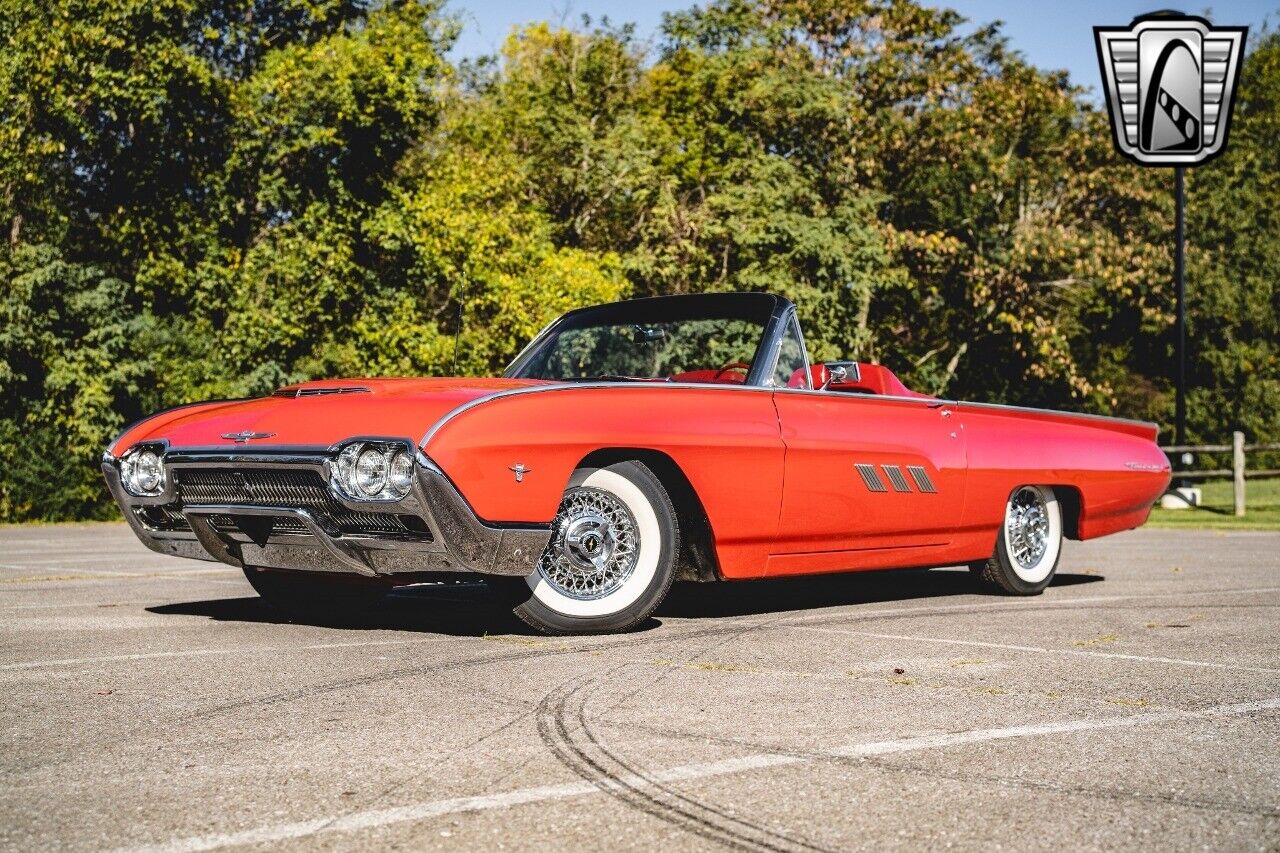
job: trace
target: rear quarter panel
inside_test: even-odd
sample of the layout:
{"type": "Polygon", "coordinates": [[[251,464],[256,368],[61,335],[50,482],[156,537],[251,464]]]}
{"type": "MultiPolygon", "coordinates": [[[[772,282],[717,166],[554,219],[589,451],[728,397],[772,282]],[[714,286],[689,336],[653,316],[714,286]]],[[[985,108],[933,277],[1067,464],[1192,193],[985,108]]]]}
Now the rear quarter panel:
{"type": "Polygon", "coordinates": [[[481,518],[494,523],[547,523],[553,519],[572,472],[587,455],[601,449],[634,448],[666,453],[682,470],[705,507],[721,571],[727,578],[762,575],[769,548],[777,532],[782,483],[783,449],[777,415],[769,392],[722,387],[627,387],[559,387],[486,399],[452,415],[425,437],[422,449],[448,475],[481,518]],[[529,469],[518,484],[510,468],[519,463],[529,469]]]}
{"type": "Polygon", "coordinates": [[[1168,459],[1155,443],[1156,427],[1134,422],[960,403],[959,409],[967,440],[969,475],[964,527],[998,531],[1007,498],[1017,485],[1036,484],[1073,487],[1078,493],[1080,504],[1077,538],[1087,539],[1139,526],[1148,518],[1151,507],[1167,487],[1171,475],[1168,459]]]}

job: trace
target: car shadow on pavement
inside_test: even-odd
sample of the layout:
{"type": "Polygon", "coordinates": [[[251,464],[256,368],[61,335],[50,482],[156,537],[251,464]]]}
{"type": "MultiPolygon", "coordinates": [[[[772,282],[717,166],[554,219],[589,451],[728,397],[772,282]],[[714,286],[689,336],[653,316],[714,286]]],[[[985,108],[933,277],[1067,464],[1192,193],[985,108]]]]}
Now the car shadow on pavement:
{"type": "Polygon", "coordinates": [[[427,584],[400,588],[390,593],[371,609],[358,611],[346,616],[328,616],[295,614],[272,606],[256,596],[183,602],[145,608],[149,612],[165,615],[201,616],[215,621],[307,625],[355,630],[393,630],[461,636],[509,635],[532,635],[536,633],[512,613],[501,597],[478,580],[473,583],[427,584]]]}
{"type": "MultiPolygon", "coordinates": [[[[717,618],[821,609],[831,607],[936,598],[983,593],[971,575],[965,570],[898,570],[724,583],[677,582],[652,618],[636,630],[648,630],[659,626],[661,617],[692,619],[717,618]]],[[[502,596],[478,582],[418,585],[394,590],[374,609],[339,618],[299,616],[272,607],[256,596],[183,602],[145,608],[149,612],[162,615],[199,616],[217,621],[274,624],[296,624],[357,630],[393,630],[461,636],[532,635],[536,633],[511,612],[502,596]]],[[[1102,575],[1058,574],[1050,586],[1059,587],[1102,581],[1102,575]]]]}
{"type": "MultiPolygon", "coordinates": [[[[761,614],[842,606],[977,594],[993,597],[997,595],[981,587],[967,570],[923,570],[915,569],[836,574],[795,578],[769,579],[716,584],[677,583],[654,615],[688,618],[761,614]]],[[[1060,574],[1051,582],[1051,586],[1059,587],[1104,580],[1100,575],[1060,574]]]]}

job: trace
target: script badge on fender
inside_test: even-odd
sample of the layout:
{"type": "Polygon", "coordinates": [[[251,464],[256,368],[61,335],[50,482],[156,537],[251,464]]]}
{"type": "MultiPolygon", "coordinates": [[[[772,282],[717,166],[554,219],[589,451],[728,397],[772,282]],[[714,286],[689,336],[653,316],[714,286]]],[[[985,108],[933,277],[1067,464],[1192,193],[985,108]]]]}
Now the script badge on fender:
{"type": "Polygon", "coordinates": [[[1122,154],[1144,166],[1193,166],[1219,155],[1226,145],[1235,90],[1239,77],[1247,27],[1215,27],[1201,17],[1170,14],[1137,17],[1127,28],[1095,27],[1094,32],[1115,146],[1122,154]]]}

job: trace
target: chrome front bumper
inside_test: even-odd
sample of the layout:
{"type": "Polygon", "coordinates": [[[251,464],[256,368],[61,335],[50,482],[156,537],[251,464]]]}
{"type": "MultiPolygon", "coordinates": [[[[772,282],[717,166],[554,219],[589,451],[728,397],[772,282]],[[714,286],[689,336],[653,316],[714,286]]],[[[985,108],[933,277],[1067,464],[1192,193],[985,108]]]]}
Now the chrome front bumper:
{"type": "Polygon", "coordinates": [[[334,457],[331,450],[242,452],[218,450],[165,451],[166,491],[154,498],[132,496],[122,486],[118,459],[104,454],[102,467],[109,489],[134,532],[147,547],[159,553],[222,562],[242,568],[247,566],[319,572],[355,573],[373,578],[419,573],[458,572],[519,576],[531,573],[550,538],[550,525],[491,525],[480,520],[448,477],[427,456],[417,452],[414,487],[403,500],[390,502],[352,502],[329,487],[328,462],[334,457]],[[326,497],[353,513],[373,513],[422,521],[415,532],[346,532],[322,511],[276,499],[266,502],[193,502],[185,500],[175,475],[192,468],[223,472],[315,472],[330,492],[326,497]],[[173,523],[159,526],[156,518],[169,519],[173,523]]]}

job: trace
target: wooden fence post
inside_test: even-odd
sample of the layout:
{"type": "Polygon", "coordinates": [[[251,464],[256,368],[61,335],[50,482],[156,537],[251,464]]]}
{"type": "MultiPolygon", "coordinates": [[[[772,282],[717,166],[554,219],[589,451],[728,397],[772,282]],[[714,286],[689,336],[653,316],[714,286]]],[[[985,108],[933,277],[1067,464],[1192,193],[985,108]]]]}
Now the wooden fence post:
{"type": "Polygon", "coordinates": [[[1234,485],[1234,513],[1238,518],[1246,515],[1245,491],[1245,467],[1244,434],[1240,431],[1234,431],[1232,437],[1233,458],[1232,462],[1234,485]]]}

